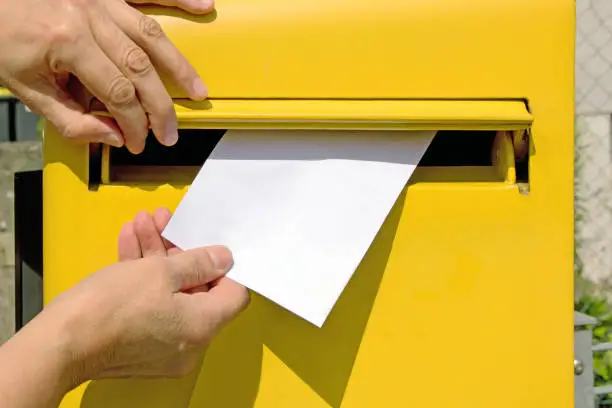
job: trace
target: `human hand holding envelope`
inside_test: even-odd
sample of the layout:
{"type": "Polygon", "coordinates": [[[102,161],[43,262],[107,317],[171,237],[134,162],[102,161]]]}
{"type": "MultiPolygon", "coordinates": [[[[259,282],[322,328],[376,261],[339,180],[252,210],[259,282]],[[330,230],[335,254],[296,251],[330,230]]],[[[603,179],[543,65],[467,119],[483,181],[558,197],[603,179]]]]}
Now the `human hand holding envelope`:
{"type": "Polygon", "coordinates": [[[209,245],[225,245],[233,251],[234,266],[227,276],[319,327],[323,324],[369,247],[433,138],[435,131],[334,131],[282,130],[229,130],[222,138],[196,177],[162,235],[183,250],[209,245]]]}

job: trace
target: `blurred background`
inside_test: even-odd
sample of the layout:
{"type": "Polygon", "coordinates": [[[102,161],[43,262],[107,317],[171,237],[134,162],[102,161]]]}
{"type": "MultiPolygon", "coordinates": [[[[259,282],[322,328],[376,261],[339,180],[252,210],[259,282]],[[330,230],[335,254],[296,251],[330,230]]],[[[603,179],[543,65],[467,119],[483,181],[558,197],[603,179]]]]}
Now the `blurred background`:
{"type": "MultiPolygon", "coordinates": [[[[576,0],[576,14],[575,119],[576,123],[575,148],[575,309],[599,320],[593,328],[594,343],[612,342],[612,0],[576,0]]],[[[0,90],[0,344],[15,331],[15,317],[14,272],[15,268],[14,233],[14,178],[16,172],[40,170],[42,166],[40,120],[9,94],[0,90]]],[[[612,351],[594,354],[595,385],[612,384],[612,351]]],[[[612,405],[612,398],[604,397],[597,403],[601,406],[612,405]]],[[[39,288],[34,288],[35,295],[39,296],[39,288]]]]}
{"type": "MultiPolygon", "coordinates": [[[[25,109],[24,105],[17,101],[7,92],[0,90],[0,344],[11,336],[15,328],[15,292],[14,280],[15,262],[14,239],[15,234],[14,221],[14,175],[18,172],[37,170],[42,169],[42,156],[40,128],[42,120],[25,109]]],[[[38,296],[40,291],[36,291],[32,296],[38,296]]]]}
{"type": "MultiPolygon", "coordinates": [[[[612,126],[612,0],[576,0],[575,125],[575,309],[598,319],[598,323],[593,328],[593,343],[612,342],[612,126]]],[[[612,383],[612,351],[594,353],[593,366],[595,373],[595,386],[601,386],[612,383]]],[[[601,396],[599,406],[612,406],[612,399],[609,394],[601,396]]]]}

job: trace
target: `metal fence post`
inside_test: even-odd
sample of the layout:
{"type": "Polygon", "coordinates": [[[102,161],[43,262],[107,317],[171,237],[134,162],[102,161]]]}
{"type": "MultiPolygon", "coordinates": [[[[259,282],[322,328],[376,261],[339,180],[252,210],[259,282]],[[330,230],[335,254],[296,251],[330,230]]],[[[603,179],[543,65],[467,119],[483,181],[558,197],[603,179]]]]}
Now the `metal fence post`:
{"type": "Polygon", "coordinates": [[[593,360],[592,351],[592,333],[591,326],[597,323],[597,319],[578,312],[574,312],[574,333],[575,339],[574,344],[575,408],[595,408],[594,380],[593,360]]]}

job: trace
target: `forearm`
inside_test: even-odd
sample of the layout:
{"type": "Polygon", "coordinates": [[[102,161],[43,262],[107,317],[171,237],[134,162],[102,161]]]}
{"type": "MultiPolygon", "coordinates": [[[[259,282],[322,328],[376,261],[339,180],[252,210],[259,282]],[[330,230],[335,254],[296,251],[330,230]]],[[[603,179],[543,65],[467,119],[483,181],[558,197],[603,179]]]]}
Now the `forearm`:
{"type": "Polygon", "coordinates": [[[45,317],[40,315],[40,319],[35,319],[0,348],[0,399],[3,408],[54,408],[58,406],[65,393],[76,385],[75,369],[71,367],[70,346],[67,333],[62,333],[61,325],[46,324],[45,317]]]}

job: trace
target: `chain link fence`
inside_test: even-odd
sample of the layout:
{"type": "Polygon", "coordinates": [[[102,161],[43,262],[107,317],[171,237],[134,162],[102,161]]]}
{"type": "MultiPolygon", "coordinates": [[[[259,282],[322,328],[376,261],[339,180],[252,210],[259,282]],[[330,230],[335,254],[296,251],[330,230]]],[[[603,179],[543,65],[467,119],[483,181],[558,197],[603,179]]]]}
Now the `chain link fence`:
{"type": "Polygon", "coordinates": [[[612,120],[612,0],[576,0],[576,156],[576,266],[584,277],[598,285],[612,286],[612,120]]]}

